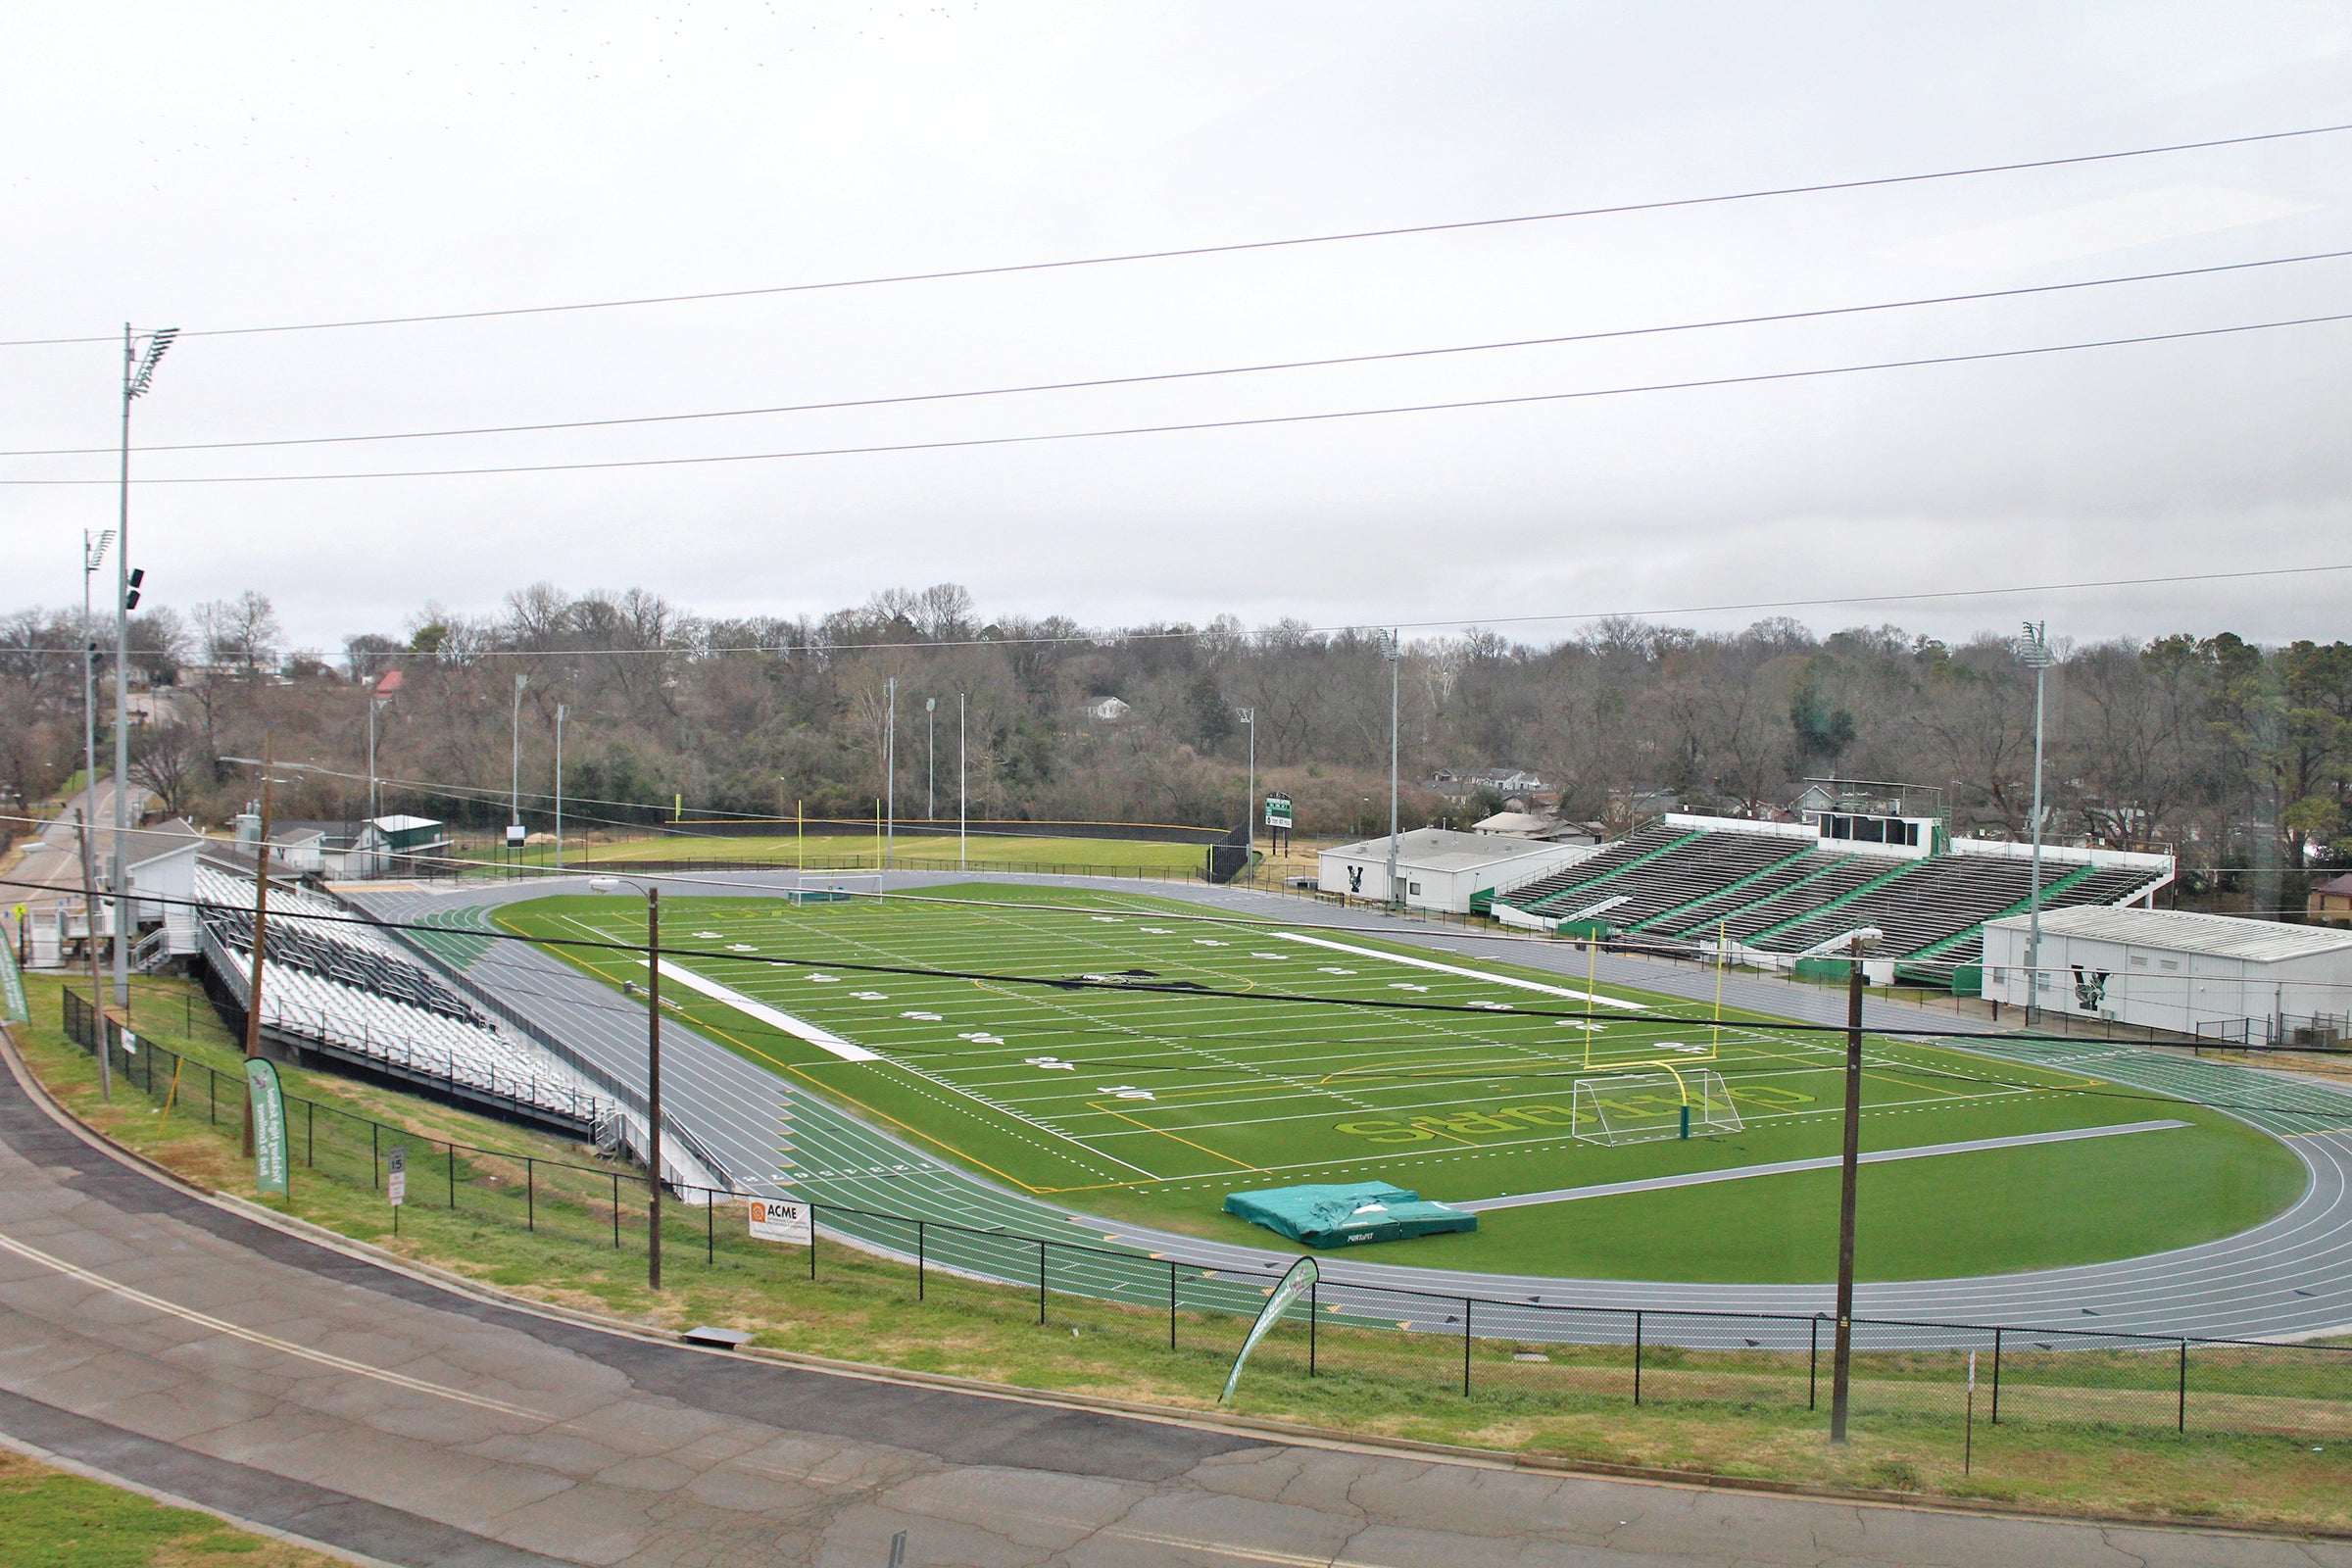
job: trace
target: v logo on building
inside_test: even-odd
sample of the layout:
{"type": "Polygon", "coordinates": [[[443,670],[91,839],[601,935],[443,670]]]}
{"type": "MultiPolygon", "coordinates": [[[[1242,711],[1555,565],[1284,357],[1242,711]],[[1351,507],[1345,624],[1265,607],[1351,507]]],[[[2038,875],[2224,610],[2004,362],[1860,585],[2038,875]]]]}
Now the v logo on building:
{"type": "Polygon", "coordinates": [[[1348,891],[1352,894],[1360,894],[1362,890],[1362,884],[1364,867],[1359,866],[1348,866],[1348,891]]]}
{"type": "Polygon", "coordinates": [[[2105,986],[2112,971],[2086,971],[2083,966],[2074,965],[2073,970],[2075,978],[2075,993],[2078,1010],[2095,1011],[2103,1004],[2105,986]]]}

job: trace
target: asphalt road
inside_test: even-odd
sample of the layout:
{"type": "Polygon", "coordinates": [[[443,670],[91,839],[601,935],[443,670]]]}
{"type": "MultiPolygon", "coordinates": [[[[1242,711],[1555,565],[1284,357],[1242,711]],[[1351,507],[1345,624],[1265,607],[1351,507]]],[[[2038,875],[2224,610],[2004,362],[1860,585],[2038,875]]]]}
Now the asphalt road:
{"type": "Polygon", "coordinates": [[[1695,1568],[1699,1565],[1969,1565],[1973,1567],[2352,1568],[2352,1544],[2012,1518],[1575,1476],[1335,1446],[696,1351],[541,1315],[465,1294],[274,1227],[153,1176],[64,1122],[25,1091],[12,1051],[0,1067],[0,1435],[47,1453],[371,1562],[441,1568],[541,1568],[552,1563],[662,1568],[881,1567],[899,1531],[910,1568],[1127,1568],[1266,1564],[1289,1568],[1695,1568]]]}
{"type": "MultiPolygon", "coordinates": [[[[1978,1017],[1871,999],[1866,1025],[1948,1031],[1947,1043],[2005,1061],[2071,1067],[2114,1082],[2224,1104],[2284,1141],[2310,1173],[2305,1194],[2284,1212],[2239,1235],[2141,1258],[2025,1273],[1864,1285],[1857,1294],[1857,1316],[1914,1324],[2010,1325],[2049,1331],[2298,1339],[2352,1330],[2352,1092],[2263,1072],[2113,1043],[2021,1043],[1978,1017]]],[[[1224,1270],[1279,1273],[1293,1254],[1098,1219],[972,1175],[796,1089],[681,1024],[664,1025],[667,1121],[687,1130],[743,1190],[773,1194],[780,1101],[793,1101],[795,1146],[819,1174],[793,1189],[815,1202],[1168,1254],[1224,1270]]],[[[1350,1282],[1414,1293],[1427,1304],[1365,1314],[1440,1327],[1462,1296],[1516,1304],[1480,1319],[1494,1332],[1532,1339],[1619,1337],[1605,1322],[1559,1323],[1559,1313],[1517,1308],[1576,1306],[1657,1312],[1816,1314],[1833,1308],[1830,1287],[1663,1284],[1426,1269],[1347,1258],[1326,1262],[1327,1299],[1346,1305],[1350,1282]]],[[[523,1008],[617,1084],[643,1086],[643,1009],[521,943],[474,940],[447,955],[480,984],[523,1008]]],[[[1505,959],[1583,978],[1584,956],[1559,944],[1473,939],[1452,928],[1200,884],[1053,878],[989,878],[1107,889],[1200,904],[1204,914],[1349,926],[1468,958],[1505,959]]],[[[359,902],[384,918],[479,924],[496,904],[546,894],[546,884],[523,881],[434,892],[368,892],[359,902]]],[[[1730,976],[1724,999],[1737,1007],[1808,1021],[1843,1023],[1843,996],[1768,977],[1730,976]]],[[[1691,1344],[1804,1344],[1804,1325],[1660,1318],[1651,1334],[1691,1344]]],[[[1714,976],[1686,965],[1603,956],[1601,980],[1711,1001],[1714,976]]],[[[1137,1300],[1163,1290],[1130,1266],[1107,1261],[1055,1274],[1055,1287],[1137,1300]]],[[[1034,1280],[1034,1252],[1007,1241],[971,1240],[956,1262],[998,1279],[1034,1280]]],[[[1863,1332],[1870,1347],[1976,1343],[1977,1335],[1892,1327],[1863,1332]]],[[[664,880],[673,895],[757,890],[759,873],[707,874],[664,880]]],[[[842,1216],[839,1228],[882,1249],[912,1252],[906,1227],[842,1216]]],[[[897,887],[975,879],[949,874],[894,873],[897,887]]],[[[1247,1280],[1229,1287],[1236,1303],[1257,1293],[1247,1280]]]]}
{"type": "MultiPolygon", "coordinates": [[[[66,803],[59,816],[46,823],[24,846],[19,865],[10,875],[18,881],[37,884],[36,888],[11,887],[0,901],[10,910],[20,904],[35,914],[65,902],[79,906],[83,882],[75,810],[82,809],[93,826],[112,831],[115,788],[112,779],[102,779],[66,803]]],[[[131,804],[135,810],[144,808],[149,792],[134,785],[131,804]]],[[[101,839],[102,851],[111,840],[101,839]]]]}

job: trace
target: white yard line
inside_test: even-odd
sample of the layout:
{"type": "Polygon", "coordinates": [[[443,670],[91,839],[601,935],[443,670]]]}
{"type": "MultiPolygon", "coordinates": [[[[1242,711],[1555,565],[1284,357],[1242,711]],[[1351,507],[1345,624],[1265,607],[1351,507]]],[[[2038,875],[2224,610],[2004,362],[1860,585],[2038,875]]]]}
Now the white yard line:
{"type": "Polygon", "coordinates": [[[662,974],[785,1033],[812,1045],[846,1061],[884,1060],[878,1054],[847,1040],[830,1031],[760,1002],[684,967],[670,958],[662,959],[662,974]]]}
{"type": "Polygon", "coordinates": [[[1584,1001],[1634,1011],[1649,1010],[1645,1005],[1583,990],[1558,987],[1505,975],[1395,954],[1292,932],[1271,933],[1278,939],[1422,969],[1440,972],[1578,1001],[1584,1001]]]}
{"type": "MultiPolygon", "coordinates": [[[[1449,1206],[1477,1212],[1683,1187],[1785,1173],[1838,1168],[1841,1156],[1832,1155],[1456,1202],[1449,1206]]],[[[2184,1128],[2189,1123],[2166,1119],[1862,1152],[1857,1162],[1866,1164],[2184,1128]]]]}

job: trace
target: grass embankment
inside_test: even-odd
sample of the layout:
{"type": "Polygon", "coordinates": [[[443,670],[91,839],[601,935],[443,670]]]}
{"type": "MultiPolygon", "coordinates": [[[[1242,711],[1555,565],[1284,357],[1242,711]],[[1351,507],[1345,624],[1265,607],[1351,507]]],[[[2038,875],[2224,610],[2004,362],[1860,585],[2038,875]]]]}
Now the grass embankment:
{"type": "Polygon", "coordinates": [[[73,1475],[0,1448],[0,1560],[17,1568],[333,1568],[338,1559],[233,1529],[199,1511],[165,1506],[137,1494],[73,1475]]]}
{"type": "MultiPolygon", "coordinates": [[[[1343,1431],[1560,1458],[2010,1502],[2058,1511],[2169,1515],[2352,1531],[2352,1429],[2319,1437],[2195,1431],[2228,1417],[2240,1426],[2342,1421],[2347,1405],[2319,1374],[2264,1363],[2272,1351],[2199,1352],[2187,1436],[2172,1434],[2175,1366],[2168,1356],[2010,1356],[2005,1425],[1989,1427],[1986,1394],[1980,1392],[1972,1474],[1963,1474],[1960,1362],[1943,1353],[1857,1356],[1855,1441],[1842,1452],[1826,1444],[1823,1413],[1806,1409],[1807,1356],[1646,1350],[1642,1408],[1631,1405],[1632,1356],[1625,1348],[1528,1347],[1481,1338],[1472,1345],[1473,1394],[1462,1396],[1459,1341],[1324,1327],[1310,1378],[1304,1329],[1286,1324],[1258,1349],[1238,1400],[1243,1414],[1343,1431]]],[[[572,1146],[392,1093],[290,1069],[288,1092],[336,1101],[415,1131],[505,1152],[465,1156],[456,1211],[421,1200],[432,1185],[412,1170],[412,1204],[395,1239],[380,1196],[365,1183],[297,1166],[293,1198],[273,1207],[415,1259],[540,1299],[653,1326],[734,1325],[778,1349],[1042,1390],[1210,1409],[1246,1324],[1236,1316],[1183,1312],[1171,1351],[1166,1314],[1053,1295],[1041,1326],[1035,1294],[930,1273],[918,1291],[913,1269],[824,1243],[813,1282],[806,1250],[749,1242],[738,1209],[724,1213],[710,1263],[704,1262],[704,1215],[690,1211],[665,1228],[669,1288],[658,1298],[644,1288],[642,1211],[624,1202],[622,1250],[612,1250],[587,1177],[567,1196],[542,1196],[537,1234],[482,1197],[508,1181],[521,1158],[580,1158],[572,1146]]],[[[31,977],[36,1026],[19,1034],[40,1078],[83,1120],[201,1185],[250,1192],[232,1117],[160,1116],[141,1091],[122,1085],[112,1105],[98,1103],[94,1063],[59,1031],[58,981],[31,977]]],[[[134,1006],[158,1042],[227,1069],[235,1057],[223,1030],[169,981],[142,981],[134,1006]]]]}

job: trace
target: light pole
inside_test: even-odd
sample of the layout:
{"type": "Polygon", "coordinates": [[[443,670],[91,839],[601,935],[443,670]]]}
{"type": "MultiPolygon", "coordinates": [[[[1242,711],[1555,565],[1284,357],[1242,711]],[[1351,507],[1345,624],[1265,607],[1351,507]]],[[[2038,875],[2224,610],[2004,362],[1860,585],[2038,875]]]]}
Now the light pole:
{"type": "Polygon", "coordinates": [[[1236,709],[1238,717],[1249,728],[1248,755],[1248,790],[1245,808],[1246,840],[1246,858],[1254,855],[1254,829],[1257,812],[1257,801],[1254,784],[1254,708],[1236,709]]]}
{"type": "Polygon", "coordinates": [[[887,867],[895,864],[895,741],[896,680],[895,676],[887,678],[886,776],[886,829],[884,863],[887,867]]]}
{"type": "Polygon", "coordinates": [[[511,731],[512,741],[511,822],[506,835],[510,848],[520,846],[525,837],[519,817],[519,703],[528,681],[527,674],[517,673],[514,680],[511,731]]]}
{"type": "Polygon", "coordinates": [[[558,703],[555,715],[555,791],[554,866],[559,872],[563,866],[563,813],[564,751],[563,747],[564,727],[567,714],[567,705],[558,703]]]}
{"type": "Polygon", "coordinates": [[[926,822],[936,821],[936,698],[926,697],[925,702],[927,736],[927,790],[926,822]]]}
{"type": "Polygon", "coordinates": [[[662,1125],[660,919],[659,885],[608,876],[590,878],[590,891],[605,894],[625,883],[643,894],[647,902],[648,1021],[648,1165],[649,1201],[648,1289],[659,1292],[662,1288],[662,1125]]]}
{"type": "Polygon", "coordinates": [[[1390,632],[1386,655],[1392,673],[1391,737],[1390,828],[1387,869],[1389,900],[1393,906],[1402,908],[1404,901],[1397,882],[1399,846],[1398,790],[1398,703],[1400,657],[1400,627],[1390,632]]]}
{"type": "Polygon", "coordinates": [[[1839,1236],[1834,1349],[1831,1442],[1845,1444],[1850,1393],[1855,1239],[1862,1085],[1862,1010],[1865,957],[1883,934],[1873,927],[1855,931],[1850,942],[1850,953],[1839,1224],[1839,1236]]]}
{"type": "Polygon", "coordinates": [[[2027,956],[2028,979],[2027,1024],[2033,1025],[2041,981],[2039,959],[2043,786],[2044,698],[2046,670],[2057,661],[2045,638],[2046,622],[2026,622],[2016,648],[2019,659],[2034,671],[2034,752],[2033,801],[2031,818],[2032,851],[2029,905],[2030,929],[2027,956]]]}
{"type": "Polygon", "coordinates": [[[149,391],[156,367],[178,333],[178,328],[162,328],[144,336],[144,349],[129,323],[124,324],[117,562],[118,573],[115,768],[114,793],[115,833],[111,883],[118,910],[112,948],[117,1006],[128,1011],[128,947],[122,930],[121,907],[126,888],[126,837],[129,826],[127,792],[127,682],[128,678],[127,614],[137,604],[139,582],[144,575],[128,566],[128,500],[130,414],[132,401],[149,391]]]}
{"type": "Polygon", "coordinates": [[[959,692],[957,736],[958,858],[960,871],[966,865],[966,837],[967,815],[965,790],[965,720],[966,697],[959,692]]]}

